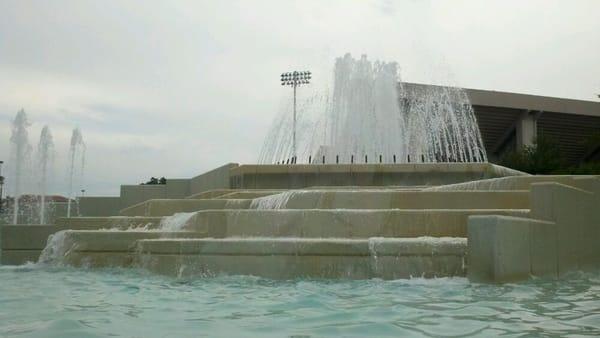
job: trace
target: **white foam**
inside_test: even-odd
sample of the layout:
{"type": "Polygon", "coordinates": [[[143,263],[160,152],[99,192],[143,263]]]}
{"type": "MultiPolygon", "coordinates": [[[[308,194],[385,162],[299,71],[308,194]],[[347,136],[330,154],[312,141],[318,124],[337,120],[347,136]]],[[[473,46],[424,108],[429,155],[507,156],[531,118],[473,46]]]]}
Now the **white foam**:
{"type": "Polygon", "coordinates": [[[269,209],[286,209],[289,201],[293,196],[299,194],[305,193],[308,191],[294,190],[290,190],[279,194],[271,195],[253,199],[250,205],[250,209],[268,210],[269,209]]]}
{"type": "Polygon", "coordinates": [[[46,246],[43,250],[38,260],[38,263],[41,264],[62,265],[65,257],[71,251],[73,247],[67,243],[66,236],[68,230],[64,230],[53,234],[49,236],[46,246]]]}
{"type": "Polygon", "coordinates": [[[171,216],[166,217],[162,218],[159,227],[160,231],[170,232],[181,231],[188,222],[196,213],[194,212],[187,213],[177,213],[171,216]]]}

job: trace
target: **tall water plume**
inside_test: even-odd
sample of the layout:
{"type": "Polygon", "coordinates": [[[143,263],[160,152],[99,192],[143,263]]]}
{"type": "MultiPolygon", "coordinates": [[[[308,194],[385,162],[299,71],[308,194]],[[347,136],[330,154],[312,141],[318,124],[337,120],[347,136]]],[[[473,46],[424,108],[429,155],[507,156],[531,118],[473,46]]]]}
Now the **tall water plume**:
{"type": "Polygon", "coordinates": [[[31,173],[31,153],[32,149],[28,139],[28,128],[31,124],[28,120],[27,115],[22,108],[17,114],[12,124],[12,131],[10,140],[11,148],[11,176],[13,183],[13,189],[12,193],[14,198],[13,207],[12,224],[18,224],[20,209],[20,200],[21,196],[27,187],[26,186],[29,177],[31,173]]]}
{"type": "Polygon", "coordinates": [[[339,160],[349,163],[353,155],[357,157],[369,156],[373,160],[380,155],[386,156],[386,162],[391,161],[394,154],[399,158],[404,158],[406,151],[406,145],[403,136],[405,129],[405,122],[401,115],[396,88],[398,80],[398,72],[396,63],[374,62],[368,61],[366,55],[362,56],[360,60],[355,60],[349,53],[342,58],[337,58],[334,69],[334,84],[330,110],[326,117],[324,147],[317,156],[331,158],[339,154],[339,160]]]}
{"type": "MultiPolygon", "coordinates": [[[[358,60],[347,54],[335,61],[332,90],[309,95],[299,100],[298,113],[298,163],[365,163],[448,162],[481,162],[487,160],[473,110],[464,91],[459,88],[425,86],[416,91],[414,85],[408,86],[400,81],[397,64],[393,62],[369,61],[365,55],[358,60]]],[[[292,157],[292,130],[291,107],[285,106],[275,120],[260,153],[259,162],[264,164],[286,162],[292,157]]]]}
{"type": "Polygon", "coordinates": [[[40,196],[39,205],[39,218],[40,224],[45,224],[46,218],[46,198],[49,182],[53,176],[53,171],[55,155],[55,151],[53,139],[51,132],[48,126],[44,126],[41,132],[37,150],[36,169],[36,173],[38,176],[38,191],[40,196]]]}
{"type": "Polygon", "coordinates": [[[399,86],[401,109],[407,121],[407,126],[405,135],[407,143],[408,155],[413,159],[424,162],[487,162],[486,154],[474,112],[466,93],[462,88],[412,84],[408,86],[400,82],[399,86]]]}
{"type": "Polygon", "coordinates": [[[69,175],[68,180],[68,187],[69,191],[67,209],[67,217],[71,217],[71,202],[73,195],[73,190],[77,184],[77,188],[81,188],[83,184],[83,178],[85,166],[85,155],[86,147],[81,132],[79,128],[74,128],[72,134],[70,143],[69,158],[69,167],[68,171],[69,175]]]}

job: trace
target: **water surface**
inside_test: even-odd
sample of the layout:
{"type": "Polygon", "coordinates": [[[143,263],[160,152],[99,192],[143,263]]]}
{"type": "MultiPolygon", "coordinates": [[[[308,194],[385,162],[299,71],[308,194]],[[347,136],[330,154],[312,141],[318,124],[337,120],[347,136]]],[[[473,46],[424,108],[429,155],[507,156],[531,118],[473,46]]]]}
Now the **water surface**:
{"type": "Polygon", "coordinates": [[[0,266],[0,337],[7,337],[223,337],[357,337],[490,336],[505,335],[510,337],[527,335],[531,336],[600,335],[600,273],[573,274],[559,281],[538,279],[523,284],[491,285],[473,284],[462,278],[396,280],[336,281],[310,280],[274,281],[252,277],[226,276],[186,281],[154,275],[140,270],[87,270],[26,265],[19,267],[0,266]]]}

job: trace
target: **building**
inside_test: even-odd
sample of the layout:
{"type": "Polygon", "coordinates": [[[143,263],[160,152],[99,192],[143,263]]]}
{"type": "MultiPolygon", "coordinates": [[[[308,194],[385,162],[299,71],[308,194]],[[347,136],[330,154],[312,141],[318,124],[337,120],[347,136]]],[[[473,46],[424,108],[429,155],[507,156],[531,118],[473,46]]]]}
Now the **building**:
{"type": "MultiPolygon", "coordinates": [[[[576,100],[514,93],[472,89],[464,89],[474,110],[489,159],[493,162],[497,161],[504,152],[526,145],[532,145],[537,135],[542,134],[551,138],[558,143],[561,154],[568,164],[574,164],[593,159],[600,159],[600,146],[590,150],[586,142],[592,135],[600,133],[600,102],[576,100]]],[[[405,89],[416,91],[435,90],[436,86],[412,83],[404,83],[405,89]]]]}

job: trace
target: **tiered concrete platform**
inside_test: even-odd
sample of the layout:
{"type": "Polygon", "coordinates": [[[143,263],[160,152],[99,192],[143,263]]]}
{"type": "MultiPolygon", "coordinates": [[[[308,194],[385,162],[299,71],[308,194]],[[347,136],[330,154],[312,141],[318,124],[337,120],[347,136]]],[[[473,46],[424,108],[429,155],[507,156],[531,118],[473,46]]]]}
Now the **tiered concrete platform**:
{"type": "MultiPolygon", "coordinates": [[[[61,219],[56,226],[4,226],[0,229],[3,264],[20,264],[28,260],[36,261],[41,252],[44,263],[92,267],[139,267],[159,273],[186,278],[219,274],[248,274],[278,279],[301,278],[388,278],[467,276],[473,281],[490,282],[520,281],[532,276],[559,277],[568,271],[600,269],[600,179],[595,176],[529,176],[495,167],[458,164],[452,169],[452,164],[433,165],[429,168],[421,164],[416,173],[401,171],[392,175],[396,183],[404,179],[417,184],[397,185],[321,186],[296,189],[279,189],[284,182],[305,179],[302,168],[286,168],[276,188],[261,186],[257,189],[215,189],[181,199],[160,199],[146,201],[123,209],[118,217],[61,219]],[[302,173],[299,177],[288,176],[295,171],[302,173]],[[448,169],[448,180],[444,181],[444,169],[448,169]],[[477,168],[487,168],[484,175],[477,168]],[[445,181],[452,184],[431,185],[445,181]],[[464,182],[475,175],[477,180],[464,182]],[[427,178],[428,171],[434,178],[427,178]]],[[[245,185],[265,179],[241,173],[245,185]]],[[[385,178],[389,166],[377,171],[385,178]]]]}
{"type": "Polygon", "coordinates": [[[464,260],[466,248],[466,239],[446,238],[429,239],[425,238],[324,239],[274,238],[257,238],[239,239],[227,238],[225,239],[187,239],[183,240],[161,239],[152,239],[139,241],[138,265],[155,272],[182,277],[199,276],[207,276],[224,273],[254,275],[277,279],[312,278],[344,278],[353,279],[378,278],[393,279],[398,278],[446,276],[462,276],[465,272],[464,260]]]}
{"type": "Polygon", "coordinates": [[[46,246],[49,236],[60,231],[71,230],[91,230],[112,229],[129,230],[138,228],[151,229],[159,226],[161,219],[160,217],[117,217],[93,217],[71,218],[59,218],[56,225],[8,225],[0,226],[0,263],[6,265],[17,265],[37,261],[41,252],[46,246]]]}

